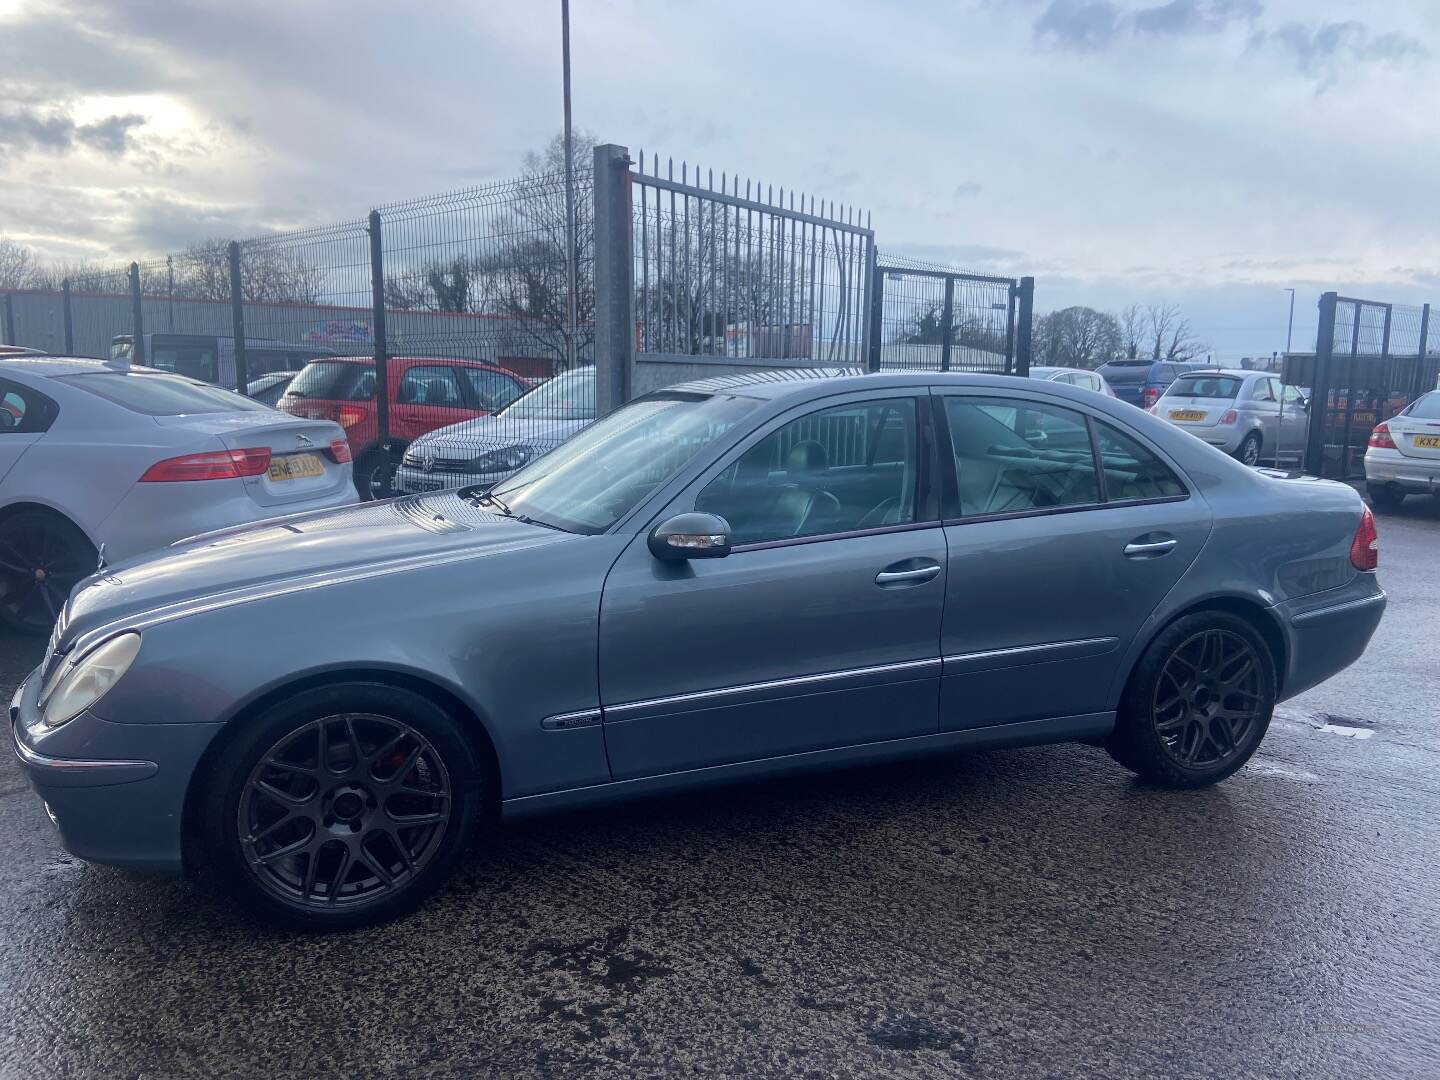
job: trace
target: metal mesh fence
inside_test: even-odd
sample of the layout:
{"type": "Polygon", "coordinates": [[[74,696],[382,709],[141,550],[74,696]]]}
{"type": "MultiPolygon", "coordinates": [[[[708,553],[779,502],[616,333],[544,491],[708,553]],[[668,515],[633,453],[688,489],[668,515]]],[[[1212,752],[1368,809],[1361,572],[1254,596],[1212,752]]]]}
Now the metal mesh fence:
{"type": "Polygon", "coordinates": [[[662,168],[658,157],[641,152],[633,178],[633,251],[637,348],[640,353],[853,364],[863,362],[865,313],[874,234],[854,209],[830,204],[721,173],[718,184],[713,169],[703,174],[682,161],[677,177],[673,158],[662,168]]]}
{"type": "Polygon", "coordinates": [[[929,262],[881,254],[876,272],[882,299],[876,307],[878,352],[877,366],[882,369],[948,370],[1001,373],[1011,370],[1014,349],[1015,281],[964,273],[929,262]]]}

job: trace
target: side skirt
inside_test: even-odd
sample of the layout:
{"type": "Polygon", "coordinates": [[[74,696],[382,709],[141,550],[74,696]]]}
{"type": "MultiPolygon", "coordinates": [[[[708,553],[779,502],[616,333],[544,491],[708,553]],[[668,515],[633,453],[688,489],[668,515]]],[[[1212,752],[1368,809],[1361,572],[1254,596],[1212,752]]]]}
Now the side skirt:
{"type": "Polygon", "coordinates": [[[1112,731],[1116,715],[1111,711],[930,734],[722,765],[513,798],[502,801],[501,816],[507,820],[579,808],[692,791],[732,783],[874,764],[953,752],[1068,742],[1096,742],[1112,731]]]}

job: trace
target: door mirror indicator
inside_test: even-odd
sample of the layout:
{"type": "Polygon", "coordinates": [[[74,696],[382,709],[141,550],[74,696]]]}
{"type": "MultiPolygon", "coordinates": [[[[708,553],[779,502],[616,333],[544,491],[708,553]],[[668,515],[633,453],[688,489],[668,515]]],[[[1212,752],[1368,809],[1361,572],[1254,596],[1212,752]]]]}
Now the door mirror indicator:
{"type": "Polygon", "coordinates": [[[726,557],[731,551],[731,531],[728,522],[716,515],[699,512],[688,512],[669,518],[652,531],[648,540],[649,550],[655,558],[666,561],[726,557]]]}

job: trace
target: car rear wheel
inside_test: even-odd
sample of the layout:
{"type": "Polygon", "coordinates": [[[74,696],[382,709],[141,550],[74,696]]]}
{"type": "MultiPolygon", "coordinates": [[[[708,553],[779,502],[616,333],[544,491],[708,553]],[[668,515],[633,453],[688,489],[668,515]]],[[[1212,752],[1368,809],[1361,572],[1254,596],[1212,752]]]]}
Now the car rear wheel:
{"type": "Polygon", "coordinates": [[[362,500],[370,501],[389,498],[393,492],[393,481],[394,467],[389,457],[381,449],[367,452],[357,459],[354,466],[354,483],[362,500]]]}
{"type": "Polygon", "coordinates": [[[25,634],[44,635],[49,633],[71,591],[78,582],[95,571],[98,560],[96,550],[84,533],[58,514],[35,510],[14,513],[0,524],[0,623],[11,629],[25,634]]]}
{"type": "Polygon", "coordinates": [[[1261,436],[1256,432],[1250,432],[1242,441],[1235,454],[1236,458],[1244,464],[1251,467],[1257,466],[1260,462],[1261,450],[1261,436]]]}
{"type": "Polygon", "coordinates": [[[1148,781],[1172,788],[1194,788],[1219,782],[1245,765],[1267,731],[1276,698],[1276,674],[1269,648],[1252,626],[1242,618],[1225,612],[1201,612],[1178,620],[1162,632],[1144,653],[1124,693],[1115,728],[1105,745],[1115,760],[1148,781]]]}
{"type": "Polygon", "coordinates": [[[1407,493],[1400,489],[1381,484],[1367,486],[1367,493],[1371,502],[1376,508],[1388,511],[1398,510],[1404,502],[1407,493]]]}
{"type": "Polygon", "coordinates": [[[483,774],[473,747],[453,718],[429,700],[406,690],[378,684],[351,684],[303,691],[260,716],[223,750],[206,785],[203,827],[221,885],[266,919],[297,929],[318,931],[351,929],[391,919],[412,909],[442,885],[474,831],[478,819],[483,774]]]}

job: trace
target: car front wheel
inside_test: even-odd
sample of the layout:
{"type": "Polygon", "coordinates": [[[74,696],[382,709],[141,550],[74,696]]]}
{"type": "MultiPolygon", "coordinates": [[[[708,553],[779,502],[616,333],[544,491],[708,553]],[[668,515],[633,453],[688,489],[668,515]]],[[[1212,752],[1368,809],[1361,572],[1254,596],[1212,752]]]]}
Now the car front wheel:
{"type": "Polygon", "coordinates": [[[1148,781],[1172,788],[1192,788],[1216,783],[1238,770],[1253,754],[1268,728],[1276,698],[1276,672],[1268,646],[1248,622],[1227,612],[1202,612],[1179,619],[1161,632],[1144,653],[1124,693],[1115,728],[1105,745],[1115,760],[1148,781]]]}
{"type": "Polygon", "coordinates": [[[256,718],[224,748],[207,783],[204,809],[205,846],[222,887],[268,920],[301,930],[342,930],[378,923],[409,911],[442,885],[473,832],[478,819],[483,774],[472,746],[455,720],[429,700],[406,690],[378,684],[350,684],[302,691],[256,718]]]}

